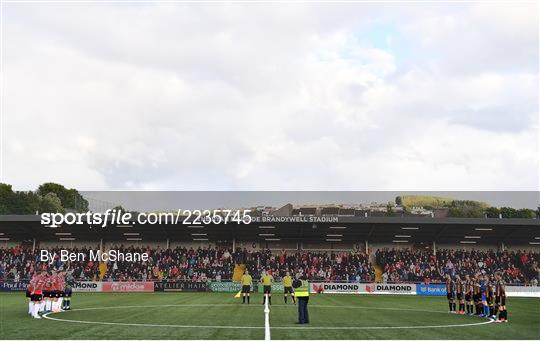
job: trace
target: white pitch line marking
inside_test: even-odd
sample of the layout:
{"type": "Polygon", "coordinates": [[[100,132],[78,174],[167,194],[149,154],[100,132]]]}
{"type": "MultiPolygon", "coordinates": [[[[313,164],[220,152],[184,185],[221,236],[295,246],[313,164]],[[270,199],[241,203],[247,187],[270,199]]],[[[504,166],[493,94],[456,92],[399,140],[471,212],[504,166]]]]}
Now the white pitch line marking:
{"type": "MultiPolygon", "coordinates": [[[[362,327],[354,326],[345,326],[341,327],[327,326],[310,326],[306,327],[294,326],[272,326],[271,329],[286,329],[317,330],[356,330],[391,329],[419,329],[442,328],[465,327],[483,325],[495,322],[490,320],[481,322],[462,324],[440,325],[416,326],[366,326],[362,327]]],[[[56,313],[47,313],[42,316],[46,319],[61,322],[65,322],[87,324],[114,325],[125,326],[157,327],[172,328],[203,328],[226,329],[265,329],[265,326],[229,326],[207,325],[180,325],[158,324],[134,323],[110,322],[71,320],[61,319],[48,316],[56,313]]],[[[130,306],[117,306],[105,307],[83,308],[66,311],[65,312],[75,311],[98,310],[120,309],[161,307],[203,307],[226,306],[239,306],[236,304],[183,304],[179,305],[152,305],[130,306]]],[[[349,306],[334,306],[314,305],[311,307],[344,308],[365,308],[383,310],[410,311],[414,311],[434,313],[443,313],[445,312],[402,308],[383,308],[371,307],[349,306]]],[[[283,307],[288,305],[275,305],[283,307]]]]}
{"type": "Polygon", "coordinates": [[[265,341],[270,341],[271,339],[270,327],[269,316],[270,312],[269,305],[268,300],[269,302],[269,295],[266,295],[265,300],[264,317],[265,315],[265,341]]]}

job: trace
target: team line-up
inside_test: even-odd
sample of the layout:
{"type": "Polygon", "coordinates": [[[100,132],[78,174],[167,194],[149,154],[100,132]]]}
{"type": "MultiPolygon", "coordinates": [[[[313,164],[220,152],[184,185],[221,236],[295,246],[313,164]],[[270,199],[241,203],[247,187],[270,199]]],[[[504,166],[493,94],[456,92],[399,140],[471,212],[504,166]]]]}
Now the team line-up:
{"type": "Polygon", "coordinates": [[[449,310],[450,313],[465,314],[472,316],[482,317],[493,320],[496,322],[508,322],[505,285],[500,272],[496,272],[494,275],[488,276],[489,275],[476,274],[472,276],[466,275],[463,281],[458,274],[453,278],[449,275],[446,276],[446,287],[449,310]],[[459,303],[459,310],[456,310],[456,302],[459,303]]]}
{"type": "MultiPolygon", "coordinates": [[[[498,272],[491,276],[478,274],[472,276],[466,275],[463,280],[458,274],[453,279],[450,275],[446,275],[446,287],[449,313],[464,314],[490,319],[496,322],[508,322],[505,285],[501,274],[498,272]]],[[[72,287],[76,283],[71,273],[61,269],[49,271],[43,269],[33,275],[26,292],[26,296],[29,300],[28,305],[28,313],[34,318],[39,319],[43,314],[51,312],[60,312],[71,309],[72,287]]],[[[289,294],[293,303],[296,304],[296,298],[309,299],[308,288],[304,290],[298,287],[307,285],[306,279],[298,280],[293,280],[288,271],[283,278],[284,296],[284,302],[287,303],[289,294]],[[303,291],[297,293],[294,288],[303,291]],[[307,295],[303,295],[305,290],[307,295]]],[[[250,304],[250,297],[253,280],[247,269],[241,279],[242,288],[237,297],[242,296],[242,304],[250,304]]],[[[263,305],[267,297],[271,305],[271,294],[274,278],[269,271],[263,271],[260,281],[263,286],[263,305]]]]}

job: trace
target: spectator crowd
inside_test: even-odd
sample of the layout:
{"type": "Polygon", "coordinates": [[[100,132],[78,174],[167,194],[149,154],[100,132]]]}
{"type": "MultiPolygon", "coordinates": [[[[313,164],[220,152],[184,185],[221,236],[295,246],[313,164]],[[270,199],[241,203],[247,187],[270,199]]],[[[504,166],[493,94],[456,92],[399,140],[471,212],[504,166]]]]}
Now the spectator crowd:
{"type": "MultiPolygon", "coordinates": [[[[278,280],[288,272],[292,274],[303,273],[312,281],[355,282],[375,282],[375,263],[382,269],[382,282],[443,282],[446,274],[463,276],[477,273],[492,274],[496,271],[502,271],[505,282],[536,285],[540,279],[539,261],[540,253],[529,251],[491,251],[446,249],[437,251],[436,255],[429,249],[386,249],[378,250],[371,256],[363,251],[291,251],[232,249],[220,247],[209,247],[195,248],[178,247],[171,249],[129,246],[114,247],[124,253],[148,253],[148,261],[133,262],[123,261],[100,263],[89,260],[64,263],[59,259],[60,247],[52,248],[47,250],[57,255],[51,265],[40,261],[39,249],[33,250],[17,246],[12,248],[0,248],[0,280],[29,280],[36,269],[47,268],[61,268],[68,269],[76,280],[131,281],[180,280],[194,281],[220,280],[232,280],[235,264],[244,264],[256,280],[263,270],[267,270],[278,280]]],[[[89,254],[90,248],[71,248],[70,252],[89,254]]]]}
{"type": "Polygon", "coordinates": [[[383,269],[383,282],[443,282],[446,274],[453,276],[459,275],[462,279],[466,275],[473,275],[477,273],[492,275],[497,271],[501,271],[505,282],[512,284],[528,284],[537,285],[540,278],[540,271],[539,267],[540,253],[529,251],[493,251],[444,249],[437,251],[435,256],[431,249],[393,249],[389,250],[377,250],[375,255],[377,262],[383,269]]]}

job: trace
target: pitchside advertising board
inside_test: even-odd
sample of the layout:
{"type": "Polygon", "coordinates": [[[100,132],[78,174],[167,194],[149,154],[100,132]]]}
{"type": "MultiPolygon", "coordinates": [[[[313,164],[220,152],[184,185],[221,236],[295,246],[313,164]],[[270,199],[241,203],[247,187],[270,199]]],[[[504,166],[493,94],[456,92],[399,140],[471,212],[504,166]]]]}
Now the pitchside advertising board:
{"type": "Polygon", "coordinates": [[[154,292],[154,282],[102,282],[102,291],[105,292],[154,292]]]}
{"type": "Polygon", "coordinates": [[[208,285],[209,290],[213,292],[236,292],[240,291],[242,287],[240,283],[234,282],[210,282],[208,285]]]}
{"type": "Polygon", "coordinates": [[[442,296],[446,296],[447,292],[446,291],[446,285],[444,284],[417,284],[416,287],[417,291],[416,292],[417,295],[442,296]]]}
{"type": "Polygon", "coordinates": [[[394,294],[415,295],[417,290],[416,284],[394,284],[360,283],[310,283],[310,289],[311,293],[315,293],[322,294],[326,293],[335,294],[394,294]]]}
{"type": "MultiPolygon", "coordinates": [[[[446,296],[446,286],[443,284],[380,284],[372,283],[368,284],[360,283],[310,283],[310,292],[316,294],[392,294],[415,295],[446,296]]],[[[506,288],[506,293],[508,297],[540,297],[540,287],[526,286],[514,286],[508,285],[506,288]]]]}
{"type": "MultiPolygon", "coordinates": [[[[273,293],[282,293],[284,292],[284,288],[282,283],[274,283],[271,285],[271,289],[273,293]]],[[[259,293],[263,293],[264,291],[264,286],[262,285],[257,285],[257,290],[259,293]]]]}
{"type": "Polygon", "coordinates": [[[101,292],[102,290],[102,282],[101,282],[80,281],[82,282],[76,282],[73,286],[72,288],[73,292],[101,292]]]}
{"type": "MultiPolygon", "coordinates": [[[[190,292],[202,292],[206,291],[219,292],[237,292],[241,290],[241,284],[234,282],[200,282],[178,281],[144,282],[103,282],[81,281],[73,285],[73,292],[190,292]]],[[[405,284],[349,283],[335,283],[331,282],[315,283],[311,282],[309,291],[313,294],[390,294],[417,295],[446,296],[446,288],[444,284],[405,284]]],[[[540,287],[534,286],[517,286],[507,285],[506,290],[507,297],[535,297],[540,298],[540,287]]],[[[0,292],[18,292],[27,290],[28,281],[5,281],[0,283],[0,292]]],[[[282,283],[273,283],[272,292],[278,293],[283,292],[282,283]]],[[[262,292],[264,286],[252,285],[252,292],[262,292]]]]}
{"type": "Polygon", "coordinates": [[[19,281],[17,282],[0,282],[0,291],[8,291],[6,292],[15,291],[26,291],[26,290],[28,286],[28,282],[26,281],[19,281]]]}
{"type": "Polygon", "coordinates": [[[159,292],[177,292],[182,291],[199,292],[203,292],[207,291],[208,286],[206,282],[199,282],[177,281],[162,281],[160,282],[154,282],[154,291],[159,292]]]}

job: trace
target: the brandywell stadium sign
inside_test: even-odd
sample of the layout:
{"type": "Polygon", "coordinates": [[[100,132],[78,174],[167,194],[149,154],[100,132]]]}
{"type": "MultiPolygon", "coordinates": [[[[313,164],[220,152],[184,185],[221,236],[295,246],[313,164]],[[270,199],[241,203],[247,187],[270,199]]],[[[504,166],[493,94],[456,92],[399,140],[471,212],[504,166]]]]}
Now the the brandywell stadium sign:
{"type": "Polygon", "coordinates": [[[259,223],[335,223],[339,222],[338,216],[263,216],[261,217],[252,217],[252,222],[259,223]]]}

